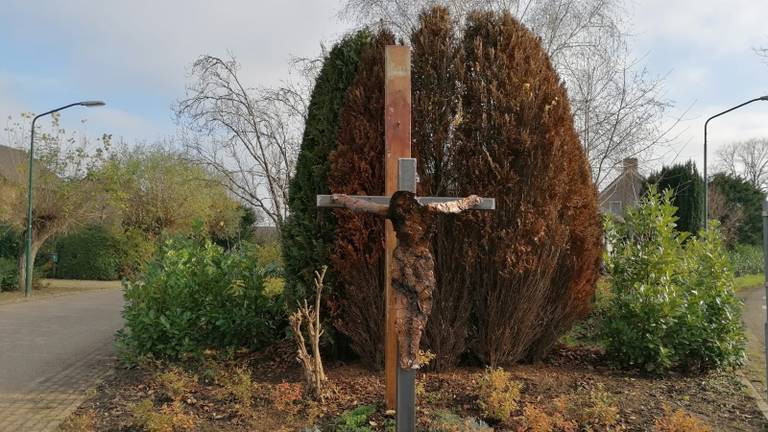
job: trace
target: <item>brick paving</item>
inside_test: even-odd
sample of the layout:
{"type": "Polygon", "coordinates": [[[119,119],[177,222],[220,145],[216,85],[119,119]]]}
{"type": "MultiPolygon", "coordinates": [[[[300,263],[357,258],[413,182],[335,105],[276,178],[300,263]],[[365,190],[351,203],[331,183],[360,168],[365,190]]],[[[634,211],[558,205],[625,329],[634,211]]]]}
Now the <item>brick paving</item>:
{"type": "Polygon", "coordinates": [[[119,290],[113,292],[77,294],[15,305],[4,305],[0,307],[0,372],[0,432],[45,432],[58,430],[58,425],[88,397],[90,389],[112,369],[114,356],[112,340],[114,332],[122,323],[119,312],[122,302],[119,290]],[[40,324],[33,325],[21,318],[29,318],[40,324]],[[7,328],[15,323],[18,328],[7,328]]]}

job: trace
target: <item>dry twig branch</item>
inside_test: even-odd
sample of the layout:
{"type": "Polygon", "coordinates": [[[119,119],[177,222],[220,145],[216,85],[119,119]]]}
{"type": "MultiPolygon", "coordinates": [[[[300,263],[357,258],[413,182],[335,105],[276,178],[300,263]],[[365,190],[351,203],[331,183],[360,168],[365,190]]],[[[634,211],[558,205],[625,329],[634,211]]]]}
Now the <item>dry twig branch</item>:
{"type": "Polygon", "coordinates": [[[324,332],[320,322],[320,300],[323,287],[323,282],[328,266],[323,266],[319,272],[315,270],[315,277],[314,282],[316,294],[314,307],[309,307],[306,300],[299,307],[289,318],[291,329],[297,344],[297,359],[302,366],[305,374],[305,380],[310,394],[320,402],[324,402],[324,384],[327,380],[323,366],[320,351],[320,338],[324,332]],[[307,333],[310,339],[312,354],[309,354],[303,334],[302,327],[304,322],[306,322],[307,333]]]}

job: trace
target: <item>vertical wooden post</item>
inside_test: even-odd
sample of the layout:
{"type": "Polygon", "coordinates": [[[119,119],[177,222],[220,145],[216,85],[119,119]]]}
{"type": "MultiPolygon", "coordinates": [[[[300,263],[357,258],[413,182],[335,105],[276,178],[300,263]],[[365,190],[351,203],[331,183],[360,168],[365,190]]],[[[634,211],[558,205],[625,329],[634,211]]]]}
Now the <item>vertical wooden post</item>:
{"type": "MultiPolygon", "coordinates": [[[[403,46],[386,46],[385,51],[385,188],[384,194],[388,196],[397,191],[398,177],[398,162],[400,158],[409,158],[411,154],[411,71],[410,48],[403,46]]],[[[396,238],[390,220],[385,220],[385,286],[386,308],[385,345],[385,386],[386,406],[389,411],[396,408],[397,362],[397,339],[395,325],[395,318],[392,307],[394,302],[391,284],[391,272],[392,254],[396,244],[396,238]]]]}

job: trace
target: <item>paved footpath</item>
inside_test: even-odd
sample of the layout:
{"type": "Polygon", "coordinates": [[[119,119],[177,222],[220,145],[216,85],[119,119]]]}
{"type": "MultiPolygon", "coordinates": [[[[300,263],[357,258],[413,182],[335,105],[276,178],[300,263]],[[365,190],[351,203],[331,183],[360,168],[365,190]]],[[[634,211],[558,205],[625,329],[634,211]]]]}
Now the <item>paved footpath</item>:
{"type": "Polygon", "coordinates": [[[56,431],[60,422],[73,412],[87,396],[87,390],[109,371],[114,353],[113,343],[115,331],[122,327],[123,323],[120,313],[123,303],[121,289],[105,289],[18,303],[0,304],[0,432],[41,432],[56,431]]]}

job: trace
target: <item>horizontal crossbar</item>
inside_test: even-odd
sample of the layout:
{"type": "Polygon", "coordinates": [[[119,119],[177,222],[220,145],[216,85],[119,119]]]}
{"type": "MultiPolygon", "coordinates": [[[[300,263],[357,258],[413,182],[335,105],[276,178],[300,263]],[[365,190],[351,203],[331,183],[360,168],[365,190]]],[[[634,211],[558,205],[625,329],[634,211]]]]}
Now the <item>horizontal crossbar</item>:
{"type": "MultiPolygon", "coordinates": [[[[434,203],[440,203],[454,201],[461,198],[453,197],[417,197],[417,201],[423,205],[434,203]]],[[[367,196],[349,195],[352,197],[358,199],[385,205],[389,205],[391,197],[385,196],[367,196]]],[[[317,195],[317,207],[343,207],[343,206],[332,201],[332,195],[317,195]]],[[[495,198],[481,198],[481,203],[471,208],[477,210],[495,210],[495,198]]]]}

